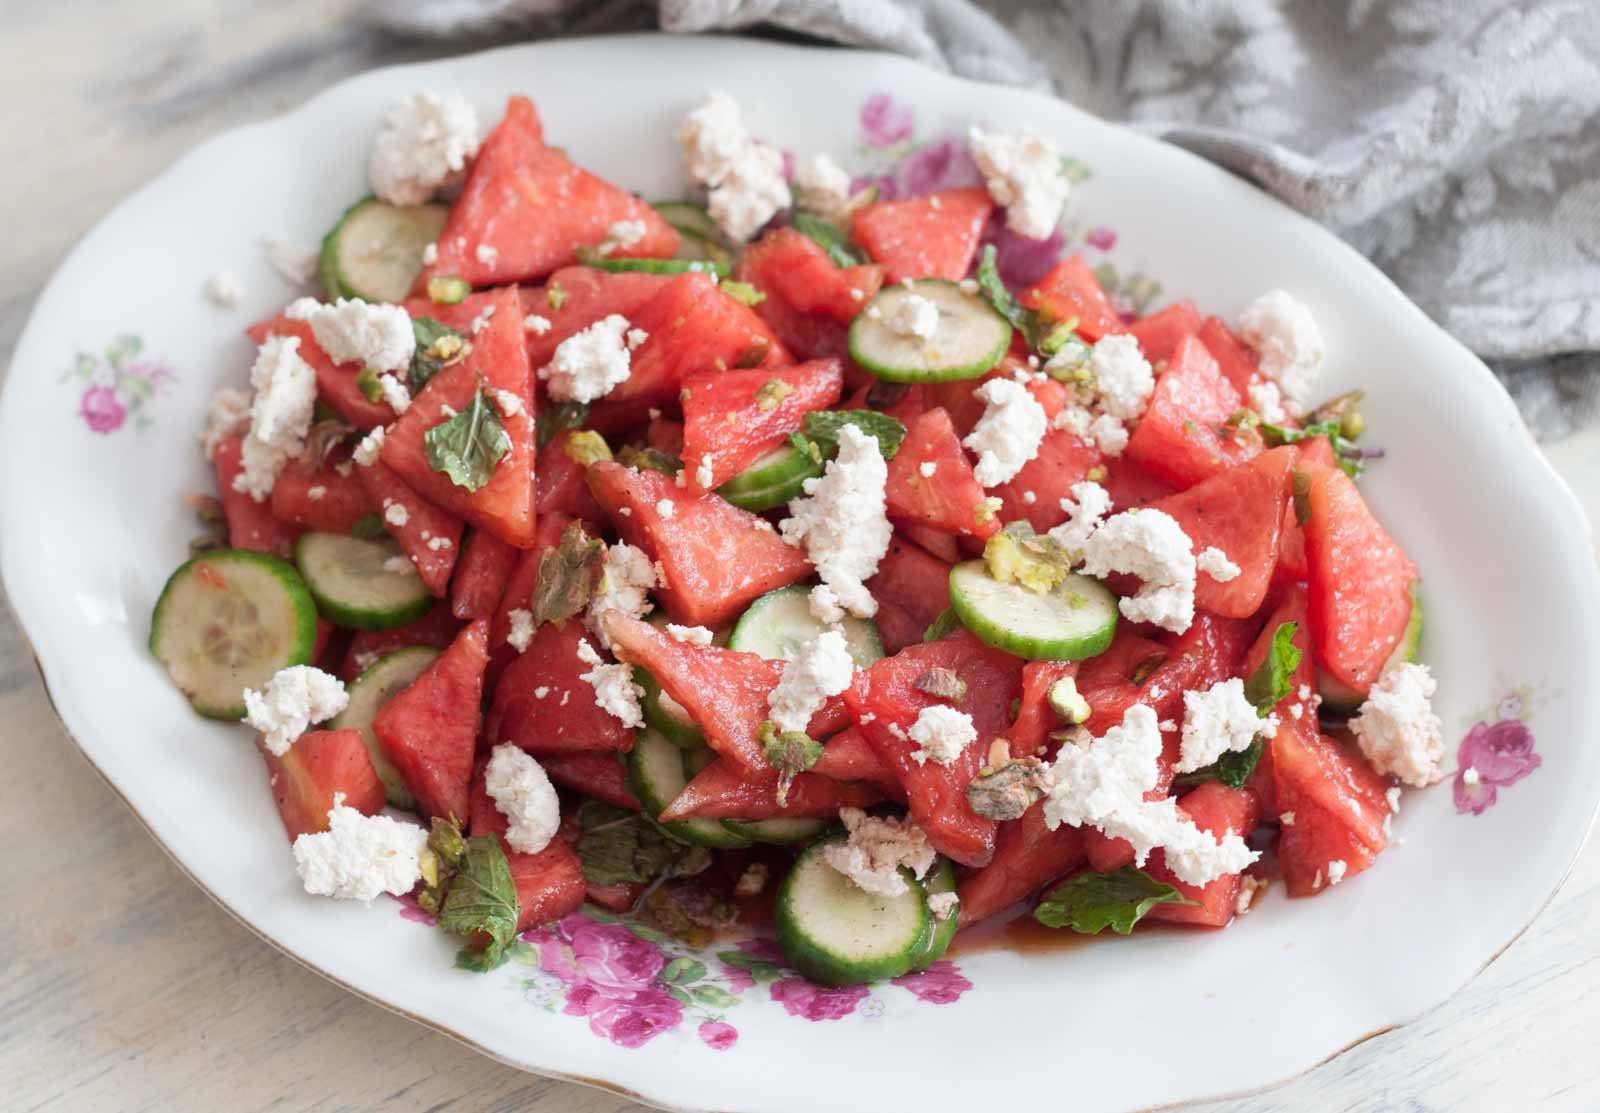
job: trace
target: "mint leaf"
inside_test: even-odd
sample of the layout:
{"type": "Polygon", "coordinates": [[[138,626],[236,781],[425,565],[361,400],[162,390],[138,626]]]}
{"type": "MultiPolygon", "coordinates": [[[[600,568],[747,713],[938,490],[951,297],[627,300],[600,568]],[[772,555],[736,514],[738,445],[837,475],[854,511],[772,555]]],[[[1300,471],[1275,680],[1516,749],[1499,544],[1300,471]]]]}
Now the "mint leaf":
{"type": "Polygon", "coordinates": [[[457,966],[481,972],[493,969],[503,961],[505,949],[514,941],[519,914],[519,904],[508,861],[497,836],[488,835],[467,839],[453,879],[438,916],[438,924],[445,932],[465,937],[487,936],[487,941],[480,950],[469,946],[457,955],[457,966]]]}
{"type": "Polygon", "coordinates": [[[1264,442],[1273,447],[1288,444],[1293,444],[1317,437],[1327,437],[1333,447],[1336,463],[1350,478],[1357,478],[1365,472],[1364,454],[1352,439],[1347,438],[1342,430],[1344,424],[1338,419],[1330,419],[1303,426],[1299,429],[1292,429],[1262,421],[1258,427],[1264,442]]]}
{"type": "Polygon", "coordinates": [[[823,248],[832,262],[842,268],[863,264],[866,260],[841,228],[825,220],[803,212],[795,212],[790,219],[791,226],[823,248]]]}
{"type": "Polygon", "coordinates": [[[704,847],[692,847],[674,840],[652,822],[637,813],[590,799],[580,806],[578,816],[582,832],[578,841],[577,850],[586,880],[598,885],[647,884],[660,877],[688,876],[702,871],[710,865],[710,853],[704,847]]]}
{"type": "Polygon", "coordinates": [[[849,410],[845,411],[817,411],[806,414],[802,426],[804,437],[815,444],[823,459],[830,459],[837,454],[840,431],[845,425],[852,425],[876,439],[885,461],[893,459],[906,435],[906,427],[896,419],[872,410],[849,410]]]}
{"type": "Polygon", "coordinates": [[[992,308],[1021,332],[1030,350],[1037,350],[1046,329],[1037,313],[1022,306],[1008,291],[998,273],[996,247],[989,243],[984,249],[975,276],[981,292],[992,308]]]}
{"type": "Polygon", "coordinates": [[[795,776],[813,766],[822,756],[823,746],[803,732],[780,731],[771,720],[762,723],[758,731],[758,737],[769,765],[778,771],[777,800],[779,807],[787,806],[789,789],[795,776]]]}
{"type": "Polygon", "coordinates": [[[1125,936],[1156,905],[1162,903],[1192,904],[1172,886],[1157,881],[1142,870],[1129,866],[1108,873],[1084,872],[1051,890],[1034,910],[1034,919],[1051,928],[1067,927],[1081,934],[1097,934],[1108,927],[1125,936]]]}
{"type": "Polygon", "coordinates": [[[557,545],[541,555],[530,603],[533,622],[536,626],[549,622],[559,624],[584,610],[598,589],[603,573],[605,545],[602,540],[588,536],[581,523],[574,521],[566,527],[557,545]]]}
{"type": "MultiPolygon", "coordinates": [[[[1294,674],[1302,659],[1302,651],[1292,643],[1298,627],[1294,622],[1280,623],[1273,634],[1266,658],[1244,683],[1245,695],[1263,719],[1292,691],[1294,674]]],[[[1265,748],[1265,739],[1259,736],[1244,750],[1226,753],[1210,765],[1175,778],[1174,785],[1187,786],[1216,780],[1232,788],[1242,788],[1254,771],[1265,748]]]]}
{"type": "Polygon", "coordinates": [[[536,436],[537,446],[542,449],[562,430],[580,427],[587,418],[589,407],[588,403],[566,402],[543,406],[536,419],[536,436]]]}
{"type": "Polygon", "coordinates": [[[462,335],[434,318],[425,316],[411,319],[416,347],[408,370],[409,388],[414,395],[445,366],[460,358],[467,349],[462,335]]]}
{"type": "Polygon", "coordinates": [[[456,485],[475,492],[485,486],[493,475],[494,467],[511,449],[510,438],[482,389],[476,391],[466,409],[442,421],[424,434],[425,453],[431,467],[447,477],[456,485]]]}

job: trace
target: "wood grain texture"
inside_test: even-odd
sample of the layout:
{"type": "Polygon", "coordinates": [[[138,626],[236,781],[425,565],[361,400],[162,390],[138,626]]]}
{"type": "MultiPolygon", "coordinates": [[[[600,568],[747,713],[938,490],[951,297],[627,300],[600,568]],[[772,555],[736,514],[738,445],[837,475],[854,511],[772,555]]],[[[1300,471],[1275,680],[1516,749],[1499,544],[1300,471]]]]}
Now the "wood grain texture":
{"type": "MultiPolygon", "coordinates": [[[[640,1108],[613,1096],[520,1073],[336,988],[257,939],[190,884],[77,752],[55,721],[21,635],[7,612],[0,622],[0,839],[16,877],[0,915],[0,1107],[10,1110],[526,1110],[586,1113],[640,1108]]],[[[0,247],[0,357],[8,361],[36,292],[67,249],[123,195],[207,135],[284,110],[343,76],[382,64],[427,56],[429,51],[384,39],[349,22],[357,0],[169,0],[159,5],[58,1],[0,8],[0,91],[11,112],[0,138],[7,174],[6,236],[0,247]]],[[[1207,1111],[1595,1109],[1600,1102],[1600,1063],[1591,1040],[1600,1027],[1600,940],[1587,921],[1600,912],[1600,850],[1590,847],[1561,894],[1529,932],[1446,1006],[1262,1095],[1196,1107],[1207,1111]]],[[[1600,507],[1600,433],[1556,446],[1551,456],[1579,489],[1592,517],[1600,507]]]]}

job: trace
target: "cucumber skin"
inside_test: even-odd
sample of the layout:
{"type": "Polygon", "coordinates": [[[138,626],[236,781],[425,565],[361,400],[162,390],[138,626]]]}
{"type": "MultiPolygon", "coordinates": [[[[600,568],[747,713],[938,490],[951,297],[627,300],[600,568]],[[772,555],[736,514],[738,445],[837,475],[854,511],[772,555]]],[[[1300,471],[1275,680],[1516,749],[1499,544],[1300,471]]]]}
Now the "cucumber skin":
{"type": "MultiPolygon", "coordinates": [[[[954,939],[960,927],[959,902],[952,914],[942,921],[930,915],[932,926],[926,945],[912,964],[911,971],[916,972],[924,970],[942,957],[954,939]]],[[[955,892],[957,887],[954,868],[949,860],[941,856],[921,883],[925,896],[940,892],[955,892]]]]}
{"type": "MultiPolygon", "coordinates": [[[[782,506],[802,494],[805,480],[823,475],[824,467],[822,463],[808,457],[793,470],[772,481],[758,484],[755,474],[756,465],[726,481],[717,491],[725,500],[742,509],[758,513],[782,506]]],[[[778,464],[767,464],[763,471],[777,471],[778,464]]],[[[789,451],[797,457],[801,456],[801,451],[790,446],[789,451]]]]}
{"type": "Polygon", "coordinates": [[[810,821],[795,819],[776,819],[747,821],[733,820],[722,820],[725,826],[755,843],[783,846],[803,846],[827,831],[831,824],[825,820],[815,820],[815,827],[809,827],[810,821]],[[766,825],[778,823],[789,824],[805,824],[810,828],[797,835],[779,836],[775,833],[778,829],[766,825]]]}
{"type": "Polygon", "coordinates": [[[1075,643],[1070,655],[1048,654],[1039,648],[1044,639],[1015,639],[994,633],[999,628],[961,597],[962,593],[957,590],[957,574],[962,568],[983,563],[980,561],[966,561],[951,567],[950,596],[951,608],[962,625],[989,646],[1031,660],[1086,660],[1106,651],[1114,639],[1120,620],[1120,610],[1116,603],[1112,605],[1112,621],[1098,637],[1081,639],[1075,643]]]}
{"type": "MultiPolygon", "coordinates": [[[[852,360],[877,378],[890,382],[919,383],[971,380],[979,378],[1000,363],[1010,348],[1013,330],[1006,321],[977,295],[969,295],[1006,326],[995,346],[985,356],[966,364],[940,370],[909,370],[882,363],[870,353],[871,334],[874,329],[888,329],[884,323],[870,319],[863,311],[853,319],[848,330],[848,350],[852,360]]],[[[939,279],[919,279],[916,284],[939,284],[954,287],[958,284],[939,279]]],[[[890,287],[874,296],[873,301],[898,287],[890,287]]]]}
{"type": "MultiPolygon", "coordinates": [[[[371,631],[382,631],[404,626],[419,619],[429,612],[437,601],[430,593],[425,592],[411,605],[383,611],[347,606],[317,591],[312,578],[300,573],[314,602],[318,613],[338,627],[349,629],[371,631]]],[[[315,532],[306,532],[295,542],[296,565],[299,566],[301,548],[315,532]]]]}
{"type": "MultiPolygon", "coordinates": [[[[672,837],[684,843],[721,849],[735,849],[750,846],[750,839],[713,819],[693,819],[663,822],[658,817],[671,801],[662,799],[650,789],[643,771],[643,763],[648,754],[647,734],[636,738],[634,747],[627,757],[627,781],[629,789],[643,807],[645,816],[672,837]]],[[[662,739],[682,762],[684,752],[663,737],[662,739]]],[[[689,777],[685,767],[684,778],[686,784],[689,777]]]]}
{"type": "Polygon", "coordinates": [[[684,724],[666,712],[660,703],[661,688],[652,675],[640,666],[635,666],[633,670],[633,681],[646,690],[641,702],[641,710],[648,727],[654,730],[674,745],[683,750],[698,750],[707,745],[702,732],[693,726],[684,724]]]}
{"type": "MultiPolygon", "coordinates": [[[[370,718],[359,727],[351,721],[351,714],[364,687],[378,682],[378,678],[399,658],[426,658],[422,672],[442,655],[442,650],[426,646],[408,646],[385,654],[369,665],[348,685],[349,700],[346,709],[328,723],[327,730],[356,729],[362,732],[376,771],[384,785],[386,798],[391,806],[409,810],[416,810],[416,802],[398,770],[383,751],[372,732],[370,718]]],[[[372,711],[381,711],[382,703],[372,711]]]]}
{"type": "MultiPolygon", "coordinates": [[[[152,610],[151,629],[147,645],[153,657],[165,667],[159,650],[162,612],[175,585],[195,565],[213,561],[247,560],[272,572],[294,599],[298,624],[296,649],[280,667],[311,664],[316,638],[316,606],[307,586],[294,565],[275,555],[240,549],[224,549],[204,552],[183,563],[169,577],[152,610]]],[[[243,718],[246,712],[242,698],[237,705],[226,707],[202,705],[184,693],[196,712],[206,718],[237,721],[243,718]]]]}

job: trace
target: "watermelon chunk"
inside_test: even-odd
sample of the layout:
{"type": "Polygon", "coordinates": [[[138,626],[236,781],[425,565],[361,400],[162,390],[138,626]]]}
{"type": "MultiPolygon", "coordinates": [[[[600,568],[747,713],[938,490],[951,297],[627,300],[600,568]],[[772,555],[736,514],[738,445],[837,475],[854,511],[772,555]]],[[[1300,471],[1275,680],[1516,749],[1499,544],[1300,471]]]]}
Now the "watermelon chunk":
{"type": "Polygon", "coordinates": [[[417,800],[419,809],[425,817],[446,817],[459,822],[468,816],[468,792],[480,716],[483,675],[487,660],[487,620],[480,619],[463,628],[451,645],[408,687],[385,704],[371,724],[378,741],[417,800]]]}
{"type": "Polygon", "coordinates": [[[941,407],[925,411],[908,425],[906,437],[894,458],[889,461],[885,491],[886,511],[891,518],[981,540],[993,535],[1001,526],[996,516],[985,508],[986,493],[976,479],[948,413],[941,407]],[[931,476],[922,474],[930,464],[934,470],[931,476]]]}
{"type": "Polygon", "coordinates": [[[382,449],[381,459],[427,500],[520,549],[531,543],[534,527],[535,409],[521,317],[521,301],[513,287],[471,297],[457,306],[434,306],[434,315],[451,328],[470,336],[472,348],[464,359],[439,371],[415,397],[410,407],[388,431],[382,449]],[[511,446],[498,461],[488,482],[474,492],[458,485],[429,463],[424,440],[426,433],[447,419],[446,408],[458,413],[469,409],[480,386],[492,391],[504,391],[518,399],[521,406],[511,415],[495,410],[511,446]],[[474,333],[471,324],[492,311],[485,325],[474,333]]]}
{"type": "Polygon", "coordinates": [[[451,582],[451,610],[456,617],[465,620],[491,616],[495,611],[510,575],[521,555],[520,550],[484,531],[474,531],[463,547],[451,582]]]}
{"type": "Polygon", "coordinates": [[[1117,511],[1150,504],[1174,493],[1176,489],[1173,485],[1152,475],[1139,465],[1129,461],[1125,455],[1106,461],[1106,477],[1101,481],[1111,498],[1113,506],[1117,511]]]}
{"type": "MultiPolygon", "coordinates": [[[[703,732],[709,746],[750,773],[765,775],[771,768],[758,737],[760,725],[771,717],[767,699],[782,675],[784,663],[713,645],[701,646],[679,642],[651,625],[613,611],[604,620],[617,659],[645,668],[668,695],[680,703],[703,732]]],[[[832,698],[813,716],[807,731],[814,738],[824,738],[849,724],[841,700],[832,698]]]]}
{"type": "Polygon", "coordinates": [[[561,514],[539,518],[534,546],[522,553],[513,569],[491,620],[489,634],[490,663],[486,672],[485,687],[492,692],[497,686],[499,676],[514,657],[516,651],[506,642],[511,629],[510,612],[515,609],[528,609],[537,580],[538,568],[545,551],[557,545],[570,520],[561,514]]]}
{"type": "Polygon", "coordinates": [[[1240,395],[1219,372],[1217,364],[1197,338],[1185,337],[1175,350],[1164,373],[1157,380],[1149,406],[1130,439],[1125,453],[1128,459],[1162,479],[1182,489],[1261,453],[1263,446],[1259,433],[1252,428],[1228,424],[1229,418],[1243,408],[1240,395]]]}
{"type": "Polygon", "coordinates": [[[840,782],[852,781],[866,781],[890,790],[897,796],[904,796],[897,777],[882,761],[858,729],[852,725],[836,734],[824,744],[822,756],[810,771],[840,782]]]}
{"type": "Polygon", "coordinates": [[[348,452],[336,452],[316,468],[301,459],[290,460],[279,474],[270,496],[272,514],[281,521],[309,530],[349,534],[357,521],[376,510],[349,462],[348,452]]]}
{"type": "Polygon", "coordinates": [[[1126,327],[1126,331],[1135,337],[1145,358],[1153,364],[1169,358],[1183,337],[1198,332],[1202,324],[1200,316],[1193,303],[1187,299],[1182,299],[1134,322],[1126,327]]]}
{"type": "Polygon", "coordinates": [[[1211,316],[1197,329],[1197,337],[1216,362],[1222,375],[1241,397],[1248,397],[1248,387],[1258,376],[1258,364],[1254,353],[1219,317],[1211,316]]]}
{"type": "Polygon", "coordinates": [[[1255,613],[1265,597],[1276,565],[1289,472],[1297,456],[1293,446],[1282,446],[1204,480],[1189,489],[1152,504],[1175,519],[1189,537],[1196,555],[1209,546],[1220,549],[1240,568],[1240,575],[1224,583],[1201,571],[1196,579],[1195,606],[1222,616],[1244,618],[1255,613]]]}
{"type": "Polygon", "coordinates": [[[544,318],[551,326],[543,332],[525,328],[529,365],[536,370],[549,363],[556,349],[564,340],[613,313],[630,319],[670,281],[670,276],[635,272],[611,272],[588,266],[577,266],[558,269],[543,286],[520,288],[524,316],[544,318]]]}
{"type": "Polygon", "coordinates": [[[877,572],[866,585],[880,606],[875,619],[886,654],[893,655],[908,645],[921,644],[924,633],[934,620],[950,606],[949,583],[950,563],[935,557],[897,534],[893,538],[877,572]]]}
{"type": "Polygon", "coordinates": [[[1022,692],[1016,716],[1007,733],[1012,757],[1040,756],[1047,746],[1049,733],[1064,725],[1048,703],[1050,688],[1061,679],[1077,676],[1079,662],[1045,661],[1029,661],[1022,670],[1022,692]]]}
{"type": "Polygon", "coordinates": [[[640,805],[627,784],[627,769],[613,753],[578,753],[552,754],[538,759],[553,783],[592,798],[620,807],[636,811],[640,810],[640,805]]]}
{"type": "Polygon", "coordinates": [[[343,804],[369,816],[379,814],[385,805],[385,792],[358,730],[307,731],[280,757],[269,752],[258,737],[257,744],[268,768],[270,788],[290,842],[304,834],[329,830],[328,812],[335,807],[335,796],[343,794],[343,804]]]}
{"type": "Polygon", "coordinates": [[[612,462],[602,462],[588,468],[588,487],[626,541],[643,549],[660,566],[665,583],[656,594],[664,610],[679,623],[715,627],[733,618],[759,595],[807,577],[813,569],[803,552],[785,543],[764,519],[731,505],[719,496],[696,497],[663,474],[652,470],[636,471],[612,462]],[[664,517],[657,508],[664,501],[672,505],[671,517],[664,517]]]}
{"type": "MultiPolygon", "coordinates": [[[[1253,674],[1267,658],[1276,631],[1282,623],[1295,623],[1297,629],[1291,641],[1301,652],[1300,662],[1291,677],[1289,694],[1275,706],[1280,720],[1280,732],[1302,723],[1308,727],[1316,723],[1317,707],[1315,700],[1315,668],[1310,627],[1307,618],[1308,602],[1304,584],[1294,584],[1288,588],[1247,653],[1240,674],[1247,677],[1253,674]],[[1305,698],[1300,695],[1302,688],[1309,693],[1305,698]]],[[[1259,801],[1261,815],[1274,820],[1278,813],[1272,755],[1277,741],[1273,738],[1267,740],[1260,759],[1247,784],[1259,801]]]]}
{"type": "Polygon", "coordinates": [[[359,429],[366,430],[392,422],[396,415],[386,402],[369,400],[356,381],[363,368],[358,363],[336,364],[317,344],[311,328],[307,322],[280,316],[252,325],[246,332],[258,345],[271,335],[299,337],[298,353],[313,369],[316,376],[318,397],[348,423],[359,429]]]}
{"type": "MultiPolygon", "coordinates": [[[[1189,905],[1164,903],[1153,906],[1150,919],[1223,928],[1234,916],[1241,884],[1241,874],[1226,874],[1201,887],[1180,881],[1167,867],[1163,851],[1158,848],[1151,853],[1147,871],[1152,877],[1175,887],[1183,897],[1196,903],[1189,905]]],[[[1256,825],[1256,801],[1250,792],[1207,781],[1178,799],[1177,808],[1203,830],[1220,839],[1230,832],[1246,838],[1256,825]]]]}
{"type": "Polygon", "coordinates": [[[355,631],[339,669],[339,676],[348,683],[384,655],[407,647],[424,646],[442,649],[448,646],[460,631],[462,623],[454,617],[448,605],[436,604],[426,615],[404,626],[381,631],[355,631]]]}
{"type": "Polygon", "coordinates": [[[646,429],[646,445],[670,456],[682,457],[684,450],[684,422],[659,415],[651,419],[646,429]]]}
{"type": "Polygon", "coordinates": [[[1388,842],[1384,824],[1390,813],[1385,794],[1390,783],[1337,743],[1317,733],[1314,719],[1286,720],[1273,744],[1273,769],[1281,829],[1277,850],[1289,896],[1310,896],[1333,883],[1328,872],[1333,862],[1344,862],[1344,880],[1369,867],[1388,842]]]}
{"type": "Polygon", "coordinates": [[[383,516],[384,526],[416,568],[431,593],[441,598],[447,594],[450,578],[458,556],[463,523],[457,516],[430,503],[413,489],[380,458],[355,470],[369,500],[383,516]],[[404,511],[392,517],[394,506],[404,511]]]}
{"type": "Polygon", "coordinates": [[[739,277],[772,298],[779,298],[799,314],[823,316],[847,325],[884,283],[884,269],[874,264],[842,268],[835,264],[819,244],[793,228],[781,228],[771,231],[746,248],[739,262],[739,277]]]}
{"type": "Polygon", "coordinates": [[[420,292],[433,275],[458,276],[477,288],[533,280],[576,261],[579,247],[600,245],[615,223],[637,221],[644,225],[644,236],[626,249],[629,256],[668,258],[678,250],[681,236],[647,204],[572,163],[563,153],[544,144],[537,111],[525,97],[510,97],[504,117],[484,141],[437,242],[437,261],[423,269],[415,288],[420,292]]]}
{"type": "Polygon", "coordinates": [[[1018,299],[1024,306],[1038,311],[1053,321],[1077,320],[1076,330],[1080,336],[1092,343],[1104,335],[1125,331],[1122,321],[1093,271],[1079,254],[1073,254],[1057,264],[1038,282],[1023,292],[1018,299]]]}
{"type": "Polygon", "coordinates": [[[286,558],[291,556],[299,530],[275,517],[268,502],[258,502],[248,494],[234,489],[234,480],[242,471],[242,437],[228,437],[218,444],[213,455],[213,462],[221,505],[228,529],[229,547],[274,554],[286,558]]]}
{"type": "Polygon", "coordinates": [[[1319,665],[1364,698],[1406,630],[1413,604],[1412,588],[1418,579],[1416,567],[1373,515],[1352,480],[1337,468],[1309,463],[1304,469],[1309,481],[1310,517],[1304,528],[1305,534],[1311,620],[1319,665]]]}
{"type": "Polygon", "coordinates": [[[990,742],[1005,733],[1009,725],[1011,700],[1020,694],[1022,661],[985,645],[967,631],[958,630],[937,642],[914,644],[858,673],[844,700],[851,717],[882,761],[897,773],[908,797],[911,815],[924,830],[935,849],[964,865],[983,866],[993,855],[996,823],[973,813],[966,799],[966,787],[985,763],[990,742]],[[943,702],[971,716],[978,739],[952,764],[916,763],[910,755],[917,747],[905,737],[923,708],[940,702],[916,687],[917,681],[932,667],[949,668],[968,685],[967,697],[956,703],[943,702]]]}
{"type": "Polygon", "coordinates": [[[982,234],[995,205],[985,188],[970,187],[945,191],[902,200],[879,202],[857,209],[852,219],[852,238],[878,263],[883,265],[886,282],[898,282],[906,278],[941,278],[953,281],[965,278],[973,266],[982,234]]]}
{"type": "Polygon", "coordinates": [[[700,493],[711,491],[784,442],[786,436],[799,430],[805,414],[833,406],[842,395],[844,366],[836,358],[783,367],[703,372],[685,378],[680,396],[683,415],[683,467],[692,491],[700,493]],[[702,484],[702,468],[710,472],[710,481],[702,484]]]}
{"type": "Polygon", "coordinates": [[[1043,801],[1032,806],[1019,820],[1001,825],[996,841],[994,857],[988,865],[967,875],[958,885],[960,925],[965,929],[1007,908],[1074,870],[1084,859],[1084,836],[1077,827],[1062,825],[1051,831],[1043,821],[1043,801]]]}
{"type": "Polygon", "coordinates": [[[589,637],[581,621],[570,618],[559,627],[548,622],[537,628],[527,650],[514,657],[497,679],[485,724],[485,737],[494,743],[511,742],[536,755],[631,749],[635,731],[599,706],[593,686],[581,677],[593,667],[578,660],[578,642],[589,637]]]}
{"type": "Polygon", "coordinates": [[[580,861],[571,845],[558,836],[536,855],[513,850],[503,838],[510,822],[499,810],[486,788],[484,773],[481,767],[472,778],[469,800],[469,830],[472,836],[493,835],[500,839],[515,887],[519,906],[518,932],[559,919],[577,910],[584,900],[587,887],[580,861]]]}
{"type": "Polygon", "coordinates": [[[777,818],[833,818],[841,807],[867,807],[883,798],[874,787],[862,783],[844,784],[813,772],[798,773],[790,784],[787,803],[780,806],[777,798],[778,774],[770,769],[755,773],[731,758],[719,757],[694,776],[658,819],[669,822],[689,818],[758,820],[777,818]]]}
{"type": "Polygon", "coordinates": [[[585,465],[568,450],[571,439],[579,430],[561,430],[539,451],[536,469],[536,509],[538,518],[553,514],[579,518],[587,522],[602,524],[607,520],[588,489],[585,465]]]}
{"type": "Polygon", "coordinates": [[[1066,514],[1061,508],[1061,499],[1072,497],[1071,486],[1086,480],[1090,471],[1103,465],[1103,457],[1097,448],[1065,430],[1050,430],[1040,443],[1037,455],[1022,468],[1013,479],[993,489],[992,493],[1002,500],[1000,521],[1027,520],[1039,534],[1048,531],[1066,520],[1066,514]]]}

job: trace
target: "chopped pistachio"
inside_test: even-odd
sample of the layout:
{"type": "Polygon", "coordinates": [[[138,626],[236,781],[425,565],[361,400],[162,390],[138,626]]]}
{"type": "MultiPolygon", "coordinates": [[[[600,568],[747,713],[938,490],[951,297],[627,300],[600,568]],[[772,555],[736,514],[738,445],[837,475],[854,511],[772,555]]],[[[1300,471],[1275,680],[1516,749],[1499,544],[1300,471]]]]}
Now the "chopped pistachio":
{"type": "Polygon", "coordinates": [[[570,459],[586,468],[600,462],[613,460],[613,456],[603,436],[592,430],[583,430],[572,434],[562,448],[570,459]]]}
{"type": "Polygon", "coordinates": [[[756,392],[755,399],[758,411],[762,413],[771,413],[786,398],[794,392],[793,386],[784,380],[775,378],[764,383],[756,392]]]}
{"type": "Polygon", "coordinates": [[[1074,677],[1068,676],[1057,680],[1048,691],[1048,701],[1053,711],[1064,720],[1075,725],[1086,722],[1092,713],[1092,709],[1084,697],[1078,692],[1074,677]]]}
{"type": "Polygon", "coordinates": [[[470,285],[465,279],[450,275],[436,275],[429,278],[426,287],[427,296],[434,302],[441,304],[457,304],[464,300],[471,291],[470,285]]]}

